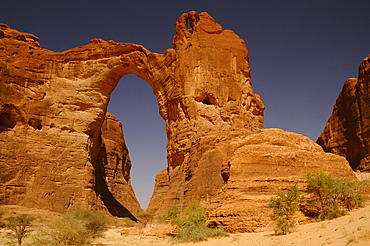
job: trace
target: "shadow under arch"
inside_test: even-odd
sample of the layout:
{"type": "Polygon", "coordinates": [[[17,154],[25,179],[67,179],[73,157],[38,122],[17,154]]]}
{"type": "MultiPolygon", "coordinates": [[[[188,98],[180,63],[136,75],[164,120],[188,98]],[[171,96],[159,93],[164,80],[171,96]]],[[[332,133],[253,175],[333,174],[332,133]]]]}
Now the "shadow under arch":
{"type": "MultiPolygon", "coordinates": [[[[105,180],[104,171],[104,167],[103,165],[99,165],[95,167],[96,189],[95,191],[97,195],[101,199],[105,206],[108,210],[111,215],[119,217],[127,217],[136,222],[138,221],[136,217],[125,207],[115,198],[109,189],[106,181],[105,180]],[[100,169],[103,168],[103,170],[99,171],[96,169],[100,169]]],[[[103,158],[107,159],[106,158],[105,151],[101,152],[104,156],[103,158]]]]}
{"type": "MultiPolygon", "coordinates": [[[[103,108],[107,111],[113,91],[118,90],[117,87],[122,78],[130,74],[135,75],[140,78],[154,90],[153,85],[153,76],[148,63],[148,55],[150,52],[140,45],[130,44],[121,44],[109,43],[109,47],[113,49],[108,52],[104,51],[103,56],[108,55],[109,59],[108,66],[109,68],[100,81],[94,84],[103,95],[107,96],[108,100],[103,108]],[[115,53],[120,54],[120,58],[118,59],[114,57],[115,53]]],[[[91,148],[90,157],[94,167],[95,183],[95,193],[100,199],[111,215],[119,217],[127,217],[137,222],[137,220],[131,211],[123,205],[124,203],[121,198],[115,197],[115,192],[111,188],[107,180],[105,165],[108,163],[107,152],[102,139],[101,130],[95,128],[96,134],[89,134],[91,140],[95,146],[91,148]]],[[[103,123],[105,116],[101,115],[97,121],[103,123]]],[[[99,40],[91,42],[94,44],[98,44],[102,42],[99,40]]]]}
{"type": "MultiPolygon", "coordinates": [[[[118,120],[126,127],[124,133],[124,139],[126,146],[136,148],[127,141],[127,133],[126,129],[140,129],[135,132],[143,138],[144,134],[147,139],[140,141],[148,146],[150,142],[155,148],[159,145],[163,145],[164,153],[161,169],[152,169],[152,171],[144,170],[150,168],[144,162],[142,158],[138,161],[135,160],[135,151],[137,156],[140,155],[138,150],[133,151],[134,155],[133,163],[139,163],[145,168],[141,170],[141,175],[151,173],[153,176],[147,175],[139,181],[148,183],[146,186],[140,185],[141,189],[134,186],[136,200],[138,198],[137,194],[144,196],[148,201],[144,206],[148,205],[151,196],[154,188],[155,180],[155,176],[158,172],[167,167],[167,155],[166,146],[167,142],[165,122],[160,114],[158,102],[149,75],[141,70],[137,71],[137,66],[132,65],[128,67],[124,66],[118,66],[111,71],[111,75],[116,82],[110,94],[110,99],[107,105],[107,112],[113,113],[118,120]],[[164,138],[161,144],[156,143],[157,138],[148,140],[148,132],[159,130],[164,138]],[[122,111],[127,100],[132,100],[128,107],[131,112],[127,114],[122,111]],[[144,108],[146,110],[138,120],[138,112],[143,111],[144,108]],[[125,125],[133,118],[138,122],[131,122],[130,126],[125,125]],[[153,122],[157,121],[157,127],[153,128],[153,122]],[[145,130],[145,123],[148,130],[146,135],[145,130]],[[139,109],[136,108],[134,104],[139,104],[139,109]],[[162,124],[158,127],[159,120],[162,124]],[[152,119],[149,119],[150,112],[151,114],[152,119]],[[145,105],[150,103],[154,106],[145,105]],[[152,183],[147,181],[152,179],[152,183]],[[147,193],[142,195],[143,191],[147,193]],[[130,92],[135,94],[129,95],[130,92]]],[[[114,193],[111,189],[106,179],[106,164],[108,163],[107,154],[104,144],[102,144],[98,152],[98,156],[91,158],[96,161],[94,165],[96,185],[95,190],[97,197],[99,197],[111,215],[119,217],[127,217],[137,222],[137,219],[134,215],[114,193]]],[[[150,164],[153,164],[153,158],[154,152],[148,152],[148,148],[142,151],[141,156],[147,156],[147,163],[151,157],[150,164]]],[[[129,157],[132,161],[132,154],[130,150],[129,157]]],[[[97,142],[103,143],[101,138],[97,142]]]]}

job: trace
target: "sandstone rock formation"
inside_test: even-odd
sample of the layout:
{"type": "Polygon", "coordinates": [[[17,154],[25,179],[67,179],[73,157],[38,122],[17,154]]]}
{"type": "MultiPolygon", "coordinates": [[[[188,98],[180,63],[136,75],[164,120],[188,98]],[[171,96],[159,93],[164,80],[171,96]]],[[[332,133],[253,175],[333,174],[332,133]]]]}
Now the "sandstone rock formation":
{"type": "Polygon", "coordinates": [[[263,105],[258,96],[253,93],[249,73],[248,53],[243,41],[231,31],[225,31],[206,13],[198,14],[193,12],[180,17],[176,24],[176,35],[174,39],[174,49],[167,50],[163,55],[151,53],[140,45],[109,42],[98,39],[91,40],[90,44],[59,53],[43,49],[38,45],[36,37],[2,26],[1,52],[1,121],[2,129],[0,137],[3,175],[2,192],[1,196],[3,202],[45,207],[57,210],[64,210],[71,207],[93,207],[100,203],[96,191],[97,184],[94,175],[102,166],[99,150],[101,143],[100,132],[110,94],[122,76],[132,72],[147,81],[152,87],[157,97],[161,116],[165,119],[167,127],[169,169],[174,169],[182,164],[185,158],[189,158],[189,148],[195,144],[199,136],[233,131],[254,132],[263,127],[263,105]],[[52,176],[52,184],[47,183],[44,178],[52,176]],[[43,197],[35,201],[34,196],[43,197]],[[187,25],[191,19],[191,28],[187,25]]]}
{"type": "Polygon", "coordinates": [[[366,171],[370,171],[370,95],[369,91],[370,81],[370,55],[360,63],[358,79],[354,78],[347,79],[344,84],[343,88],[336,101],[332,114],[326,124],[325,128],[319,137],[317,143],[322,146],[325,151],[346,157],[352,168],[357,170],[366,171]]]}
{"type": "Polygon", "coordinates": [[[95,43],[100,44],[100,40],[93,40],[90,46],[77,48],[63,53],[56,53],[41,48],[35,36],[17,31],[1,24],[0,41],[0,165],[1,173],[0,204],[17,204],[32,207],[44,208],[61,212],[70,209],[107,209],[114,215],[134,218],[129,210],[122,205],[130,202],[127,206],[135,212],[139,209],[131,191],[127,172],[129,168],[129,162],[124,146],[118,155],[124,163],[117,163],[117,167],[126,172],[123,177],[119,177],[119,169],[115,173],[110,170],[111,160],[110,154],[118,152],[110,144],[114,141],[121,142],[113,138],[104,129],[113,129],[109,115],[104,128],[102,142],[101,129],[104,119],[110,91],[116,85],[111,83],[106,57],[111,55],[116,59],[115,52],[130,53],[142,47],[129,44],[118,46],[113,42],[105,44],[111,47],[110,51],[93,47],[95,43]],[[125,186],[130,195],[123,200],[125,186]],[[107,70],[104,75],[103,68],[107,70]]]}
{"type": "Polygon", "coordinates": [[[257,229],[266,229],[270,221],[270,210],[267,205],[271,196],[288,188],[297,181],[301,187],[304,182],[304,176],[311,171],[321,171],[340,177],[356,179],[345,158],[329,153],[325,153],[320,146],[308,138],[298,134],[277,129],[263,129],[258,132],[250,134],[236,133],[209,135],[199,138],[197,143],[191,151],[192,155],[189,159],[189,164],[183,170],[179,168],[169,172],[165,168],[156,177],[156,187],[147,211],[161,213],[168,207],[162,204],[184,206],[200,201],[207,209],[210,222],[221,225],[230,232],[253,232],[257,229]],[[185,186],[187,190],[181,190],[181,185],[185,186]],[[203,190],[208,190],[207,194],[203,194],[203,190]],[[212,190],[211,187],[220,187],[212,190]]]}
{"type": "MultiPolygon", "coordinates": [[[[101,174],[101,178],[105,181],[109,190],[108,194],[112,194],[115,199],[132,213],[142,212],[140,205],[136,198],[134,191],[131,185],[130,170],[132,166],[127,147],[125,143],[121,122],[111,113],[107,113],[101,129],[102,135],[101,157],[103,158],[102,162],[104,167],[99,174],[101,174]]],[[[102,197],[106,192],[102,191],[101,193],[102,197]]]]}
{"type": "MultiPolygon", "coordinates": [[[[174,204],[185,206],[210,195],[216,194],[224,183],[222,173],[224,168],[216,155],[207,159],[203,160],[202,153],[213,148],[218,141],[224,141],[231,136],[238,134],[247,134],[259,131],[263,126],[263,116],[264,106],[259,97],[252,91],[249,63],[249,55],[244,42],[236,34],[229,30],[225,30],[206,13],[199,14],[193,12],[182,15],[176,22],[176,34],[173,41],[175,62],[174,81],[178,81],[172,88],[174,97],[166,103],[166,113],[160,113],[166,122],[166,127],[168,139],[168,162],[167,175],[163,170],[156,178],[165,184],[168,180],[169,184],[160,188],[161,192],[167,189],[164,200],[156,195],[160,192],[155,189],[153,197],[148,207],[148,211],[153,212],[161,211],[174,204]]],[[[161,109],[161,100],[159,104],[161,109]]]]}
{"type": "Polygon", "coordinates": [[[215,223],[224,224],[229,230],[250,231],[266,224],[263,203],[271,194],[290,185],[294,181],[299,181],[307,170],[320,170],[346,177],[355,177],[344,158],[324,152],[314,143],[303,136],[279,130],[262,130],[264,106],[259,96],[252,91],[248,51],[243,40],[230,30],[225,30],[206,13],[191,12],[182,15],[177,21],[173,47],[162,54],[151,53],[142,46],[94,39],[89,44],[59,53],[42,49],[34,36],[22,33],[2,25],[0,36],[0,181],[0,203],[5,204],[15,204],[61,211],[80,208],[107,209],[114,215],[133,217],[129,210],[135,207],[125,203],[126,195],[132,196],[131,191],[121,192],[119,187],[129,187],[128,169],[130,165],[124,149],[117,150],[113,142],[122,143],[109,134],[109,130],[118,131],[113,125],[114,120],[111,115],[105,117],[110,95],[123,75],[132,73],[145,80],[151,85],[158,102],[160,114],[166,123],[168,160],[168,167],[157,175],[157,183],[147,211],[161,213],[171,205],[185,206],[199,201],[209,208],[209,213],[215,223]],[[242,225],[251,220],[249,211],[260,217],[250,226],[242,225]],[[115,178],[115,167],[122,167],[123,177],[115,178]],[[255,200],[260,202],[258,206],[252,206],[255,200]],[[122,164],[117,165],[116,159],[122,160],[122,164]]]}
{"type": "Polygon", "coordinates": [[[205,202],[211,222],[222,225],[229,231],[254,232],[258,229],[265,229],[269,224],[271,211],[267,206],[271,197],[277,193],[288,189],[298,181],[298,188],[304,185],[304,177],[307,173],[315,170],[325,172],[338,177],[355,178],[345,158],[323,152],[321,147],[308,138],[298,134],[277,129],[264,129],[257,133],[246,136],[241,135],[233,138],[226,142],[219,143],[217,149],[227,152],[228,159],[226,163],[228,167],[227,175],[228,179],[217,196],[211,197],[205,202]]]}

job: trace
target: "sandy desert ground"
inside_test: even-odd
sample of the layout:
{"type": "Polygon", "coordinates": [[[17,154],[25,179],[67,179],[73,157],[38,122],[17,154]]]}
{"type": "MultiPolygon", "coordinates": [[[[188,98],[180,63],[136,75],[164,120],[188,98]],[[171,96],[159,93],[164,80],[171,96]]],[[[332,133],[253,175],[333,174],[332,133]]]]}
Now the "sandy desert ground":
{"type": "MultiPolygon", "coordinates": [[[[133,228],[127,233],[122,233],[125,229],[117,225],[113,226],[105,233],[105,237],[94,242],[94,245],[127,246],[144,246],[148,245],[159,246],[175,245],[180,246],[210,246],[217,245],[240,246],[246,245],[251,246],[312,246],[331,245],[335,246],[356,245],[370,245],[370,203],[365,207],[351,211],[348,215],[332,220],[324,221],[297,226],[297,231],[288,235],[279,236],[275,236],[273,230],[257,233],[245,233],[231,234],[228,238],[210,239],[207,241],[196,243],[191,243],[175,244],[170,239],[146,236],[143,232],[150,229],[146,228],[140,230],[133,228]]],[[[45,213],[45,211],[40,209],[30,209],[17,206],[1,206],[0,210],[7,210],[9,215],[25,213],[38,218],[34,224],[42,225],[58,217],[58,213],[45,213]]],[[[6,240],[0,236],[0,245],[5,245],[6,240]]],[[[32,245],[26,239],[24,245],[32,245]]]]}
{"type": "Polygon", "coordinates": [[[173,244],[169,239],[156,239],[138,235],[120,235],[121,229],[111,229],[106,232],[106,237],[98,242],[103,245],[126,246],[140,246],[149,245],[162,246],[166,245],[189,246],[212,246],[216,245],[241,246],[247,245],[250,246],[286,246],[290,245],[299,246],[312,246],[331,245],[335,246],[354,245],[360,246],[370,245],[370,203],[364,208],[358,209],[351,212],[347,215],[333,220],[319,222],[298,226],[297,231],[288,235],[278,236],[273,235],[273,230],[259,233],[247,233],[231,234],[229,238],[211,239],[205,242],[193,243],[173,244]]]}

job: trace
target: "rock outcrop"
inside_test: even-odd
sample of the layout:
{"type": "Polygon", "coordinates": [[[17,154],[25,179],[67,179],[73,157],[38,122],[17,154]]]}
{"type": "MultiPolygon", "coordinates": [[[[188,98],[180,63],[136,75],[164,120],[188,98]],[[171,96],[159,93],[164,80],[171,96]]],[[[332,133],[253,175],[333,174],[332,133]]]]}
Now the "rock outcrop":
{"type": "MultiPolygon", "coordinates": [[[[102,196],[97,190],[105,190],[106,183],[100,184],[95,176],[103,167],[100,150],[101,143],[100,130],[103,122],[110,94],[122,76],[132,72],[147,81],[152,87],[157,98],[161,115],[166,122],[168,139],[168,153],[169,171],[181,166],[186,167],[190,155],[189,148],[196,144],[198,137],[213,134],[242,131],[249,133],[255,132],[263,127],[263,105],[259,97],[253,93],[249,73],[248,52],[243,41],[231,31],[225,30],[206,13],[199,14],[192,12],[181,16],[176,24],[176,35],[174,39],[174,49],[167,50],[163,55],[151,53],[142,46],[133,44],[122,44],[93,38],[88,45],[58,53],[43,49],[38,45],[36,37],[16,31],[3,24],[2,28],[1,49],[1,107],[0,111],[1,125],[0,141],[3,173],[1,195],[2,202],[44,207],[59,211],[75,207],[93,207],[101,203],[102,196]],[[35,201],[34,197],[41,197],[35,201]]],[[[218,186],[210,186],[210,190],[217,190],[218,186]]],[[[207,194],[208,190],[204,190],[202,195],[207,194]]]]}
{"type": "Polygon", "coordinates": [[[226,142],[219,143],[216,150],[225,151],[227,157],[227,181],[218,194],[204,201],[211,222],[223,225],[226,230],[233,232],[254,232],[258,230],[269,229],[271,211],[267,206],[272,196],[279,192],[287,190],[296,183],[301,189],[305,184],[305,176],[308,172],[321,171],[339,177],[355,179],[350,167],[344,157],[336,156],[332,154],[323,152],[321,147],[308,138],[298,134],[277,129],[264,129],[257,133],[246,136],[237,136],[226,142]]]}
{"type": "Polygon", "coordinates": [[[146,50],[139,46],[131,44],[120,44],[93,39],[89,45],[58,53],[42,49],[33,35],[19,32],[1,24],[0,43],[0,170],[0,200],[1,204],[15,204],[48,209],[61,212],[71,209],[84,209],[107,210],[113,215],[130,217],[135,220],[132,213],[140,209],[129,184],[129,158],[124,147],[110,145],[115,141],[121,144],[121,140],[112,137],[106,129],[119,131],[109,123],[112,119],[109,115],[104,126],[105,114],[110,93],[119,79],[112,71],[115,62],[120,63],[118,54],[122,54],[123,59],[130,59],[130,55],[139,58],[146,50]],[[114,152],[122,163],[112,164],[114,152]],[[117,165],[122,170],[110,171],[112,165],[117,165]],[[101,135],[103,125],[103,138],[101,135]]]}
{"type": "Polygon", "coordinates": [[[352,168],[356,170],[365,171],[370,171],[370,95],[369,91],[370,81],[370,56],[363,60],[359,67],[358,79],[354,78],[347,79],[344,84],[343,88],[337,99],[333,109],[333,112],[326,124],[325,128],[319,137],[317,143],[322,146],[325,151],[346,157],[352,168]]]}
{"type": "Polygon", "coordinates": [[[199,138],[197,143],[191,151],[192,155],[189,159],[188,166],[182,170],[178,168],[169,172],[165,168],[156,177],[156,187],[147,211],[161,213],[169,206],[175,205],[184,207],[195,202],[199,202],[206,207],[210,222],[221,225],[230,232],[253,232],[260,228],[265,229],[269,226],[271,210],[267,207],[270,197],[281,191],[286,190],[296,183],[302,188],[305,181],[304,177],[308,172],[321,171],[339,177],[355,179],[353,172],[345,158],[329,153],[324,152],[320,146],[305,136],[279,129],[263,129],[256,133],[248,134],[234,133],[204,136],[199,138]],[[182,184],[187,188],[181,191],[182,184]],[[207,194],[203,194],[203,190],[208,190],[207,194]],[[212,191],[211,187],[219,187],[212,191]]]}
{"type": "Polygon", "coordinates": [[[160,114],[166,123],[168,160],[168,167],[157,175],[155,189],[147,211],[161,213],[171,205],[185,206],[199,201],[209,208],[209,214],[215,223],[223,224],[231,231],[251,231],[266,224],[263,203],[271,194],[301,179],[307,170],[317,170],[352,178],[353,174],[343,157],[323,152],[316,144],[303,136],[279,130],[262,130],[264,106],[259,96],[253,92],[250,74],[248,51],[243,40],[230,30],[225,30],[206,13],[197,13],[193,11],[182,15],[177,21],[173,47],[162,54],[151,53],[142,46],[94,39],[87,45],[58,53],[43,49],[38,45],[36,37],[19,32],[4,25],[0,27],[0,170],[0,203],[5,204],[15,204],[61,211],[80,208],[106,209],[114,215],[131,217],[136,206],[125,203],[126,195],[133,197],[130,190],[123,192],[119,187],[129,187],[128,171],[130,164],[125,148],[117,149],[115,142],[120,146],[122,141],[109,134],[110,130],[117,131],[111,115],[105,116],[110,95],[123,75],[132,73],[148,82],[157,98],[160,114]],[[236,221],[250,221],[249,210],[261,218],[254,224],[247,227],[236,221]],[[121,168],[123,176],[116,177],[115,167],[121,168]],[[258,200],[259,206],[251,205],[258,200]]]}
{"type": "MultiPolygon", "coordinates": [[[[213,148],[218,141],[224,141],[234,135],[255,133],[263,128],[263,116],[264,106],[258,95],[254,94],[251,83],[248,51],[243,40],[230,30],[225,30],[206,13],[199,14],[193,12],[182,15],[176,22],[176,34],[173,41],[175,62],[174,77],[175,84],[164,87],[171,88],[173,98],[166,103],[161,115],[165,119],[168,139],[168,166],[167,171],[163,171],[156,177],[163,185],[159,190],[155,189],[154,194],[148,208],[149,212],[161,212],[169,206],[176,205],[185,206],[217,193],[224,184],[222,176],[224,166],[217,155],[203,159],[203,153],[213,148]],[[156,197],[165,190],[167,190],[163,198],[156,197]]],[[[161,100],[159,104],[161,109],[161,100]]]]}
{"type": "MultiPolygon", "coordinates": [[[[137,213],[142,212],[140,205],[136,198],[134,191],[131,185],[130,171],[132,166],[127,147],[125,143],[121,122],[111,113],[107,113],[101,129],[102,137],[102,143],[101,151],[103,160],[104,168],[100,173],[103,174],[102,177],[106,183],[110,193],[112,194],[115,199],[132,213],[136,214],[137,213]]],[[[105,192],[101,192],[103,196],[105,192]]]]}

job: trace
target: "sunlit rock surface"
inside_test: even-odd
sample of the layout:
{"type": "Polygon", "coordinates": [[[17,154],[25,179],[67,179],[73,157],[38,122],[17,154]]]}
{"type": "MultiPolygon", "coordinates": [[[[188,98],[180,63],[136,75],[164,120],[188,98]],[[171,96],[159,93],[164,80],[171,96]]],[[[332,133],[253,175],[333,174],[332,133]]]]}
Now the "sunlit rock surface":
{"type": "Polygon", "coordinates": [[[129,187],[129,170],[130,164],[126,149],[120,147],[123,141],[112,137],[108,131],[119,132],[118,128],[111,126],[109,122],[114,120],[112,115],[105,115],[111,93],[122,76],[132,73],[148,82],[157,98],[160,114],[165,121],[168,141],[168,167],[157,175],[155,189],[147,211],[161,213],[174,204],[182,207],[198,202],[206,206],[213,222],[224,225],[229,231],[252,231],[267,224],[266,203],[271,195],[297,181],[309,170],[320,170],[350,178],[354,177],[348,164],[343,157],[323,152],[321,148],[306,137],[276,129],[263,130],[263,118],[264,106],[259,96],[253,92],[250,74],[248,51],[243,40],[230,30],[225,30],[207,13],[190,12],[182,15],[177,21],[173,47],[162,54],[152,53],[140,45],[94,39],[87,45],[61,52],[54,52],[41,48],[35,36],[18,32],[2,24],[0,35],[0,203],[5,204],[16,204],[59,211],[74,209],[105,209],[114,215],[134,218],[132,214],[139,210],[136,203],[128,204],[129,199],[135,199],[131,190],[123,191],[121,187],[129,187]],[[256,221],[246,227],[247,221],[256,221]]]}
{"type": "Polygon", "coordinates": [[[101,176],[101,182],[106,182],[109,192],[102,191],[100,193],[102,197],[105,193],[112,194],[115,199],[131,212],[135,214],[142,211],[139,203],[136,198],[134,191],[131,185],[131,181],[130,172],[132,164],[129,155],[128,149],[125,143],[121,122],[111,113],[107,113],[101,129],[102,133],[102,138],[101,155],[104,169],[101,169],[99,173],[101,176]]]}

